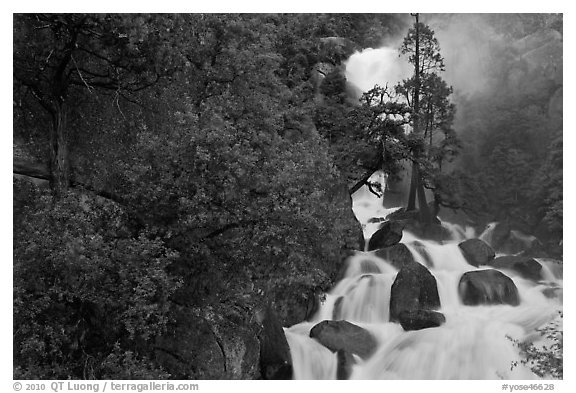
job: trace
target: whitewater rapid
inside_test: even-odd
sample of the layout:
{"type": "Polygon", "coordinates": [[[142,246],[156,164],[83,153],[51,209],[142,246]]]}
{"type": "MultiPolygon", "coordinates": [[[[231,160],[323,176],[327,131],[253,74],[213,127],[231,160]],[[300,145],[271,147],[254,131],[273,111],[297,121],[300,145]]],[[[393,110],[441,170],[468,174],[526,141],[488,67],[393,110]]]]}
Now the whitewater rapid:
{"type": "MultiPolygon", "coordinates": [[[[520,360],[519,351],[513,340],[540,339],[536,330],[555,318],[562,309],[562,297],[547,298],[542,289],[551,284],[562,288],[562,280],[543,263],[544,279],[537,283],[506,272],[518,289],[520,300],[519,306],[503,305],[465,306],[458,295],[458,282],[465,272],[490,268],[486,266],[475,267],[467,263],[458,246],[459,241],[476,236],[473,230],[448,223],[442,223],[452,235],[452,239],[442,243],[421,239],[405,230],[401,242],[406,245],[417,262],[427,267],[436,280],[441,304],[440,311],[447,321],[439,327],[405,332],[400,324],[389,322],[391,288],[398,271],[392,264],[368,251],[358,252],[348,260],[346,274],[327,294],[316,315],[308,321],[284,329],[291,350],[294,379],[336,379],[337,367],[337,355],[309,336],[310,329],[323,320],[346,320],[369,331],[377,341],[377,348],[370,358],[363,360],[356,356],[350,379],[534,379],[538,377],[525,365],[511,366],[520,360]]],[[[366,242],[378,228],[381,222],[368,222],[373,218],[383,218],[398,208],[383,208],[381,199],[364,191],[354,198],[354,212],[363,226],[366,242]]]]}

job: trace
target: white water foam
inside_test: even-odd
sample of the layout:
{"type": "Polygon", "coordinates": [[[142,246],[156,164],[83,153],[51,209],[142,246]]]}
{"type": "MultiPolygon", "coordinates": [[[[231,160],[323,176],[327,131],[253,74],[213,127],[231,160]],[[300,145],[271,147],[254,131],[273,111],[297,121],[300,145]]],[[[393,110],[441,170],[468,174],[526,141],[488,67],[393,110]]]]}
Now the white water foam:
{"type": "MultiPolygon", "coordinates": [[[[388,262],[376,256],[374,252],[358,252],[349,259],[345,275],[326,296],[326,300],[312,320],[284,329],[291,349],[295,379],[335,379],[337,370],[336,354],[309,337],[310,328],[324,320],[346,320],[368,330],[378,341],[377,351],[367,360],[357,360],[350,379],[532,379],[537,377],[525,366],[512,367],[512,363],[519,361],[519,352],[512,340],[541,339],[535,330],[553,319],[562,308],[562,296],[548,297],[542,292],[552,284],[561,291],[563,281],[553,270],[554,262],[543,261],[543,281],[536,284],[515,274],[509,274],[518,289],[520,300],[519,306],[500,305],[465,306],[458,295],[458,282],[465,272],[490,268],[485,266],[475,267],[467,263],[458,246],[459,242],[474,235],[473,231],[447,223],[442,223],[452,234],[452,240],[443,244],[419,238],[405,230],[402,240],[417,261],[427,267],[436,279],[441,306],[446,322],[440,327],[405,332],[398,323],[389,323],[389,309],[391,288],[398,271],[388,262]]],[[[380,199],[365,190],[354,201],[355,214],[364,226],[365,239],[369,238],[380,227],[380,222],[368,223],[371,218],[384,218],[395,209],[384,209],[380,199]]],[[[485,239],[491,234],[485,232],[485,239]]]]}

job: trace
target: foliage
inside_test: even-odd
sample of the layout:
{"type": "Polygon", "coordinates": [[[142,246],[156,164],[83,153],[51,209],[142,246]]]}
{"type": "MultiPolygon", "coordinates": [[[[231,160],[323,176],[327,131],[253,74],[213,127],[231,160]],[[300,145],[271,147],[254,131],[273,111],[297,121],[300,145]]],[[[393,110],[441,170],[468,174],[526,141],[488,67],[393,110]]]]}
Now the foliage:
{"type": "Polygon", "coordinates": [[[549,323],[543,328],[537,330],[545,343],[541,345],[530,342],[521,342],[513,340],[515,345],[520,349],[520,353],[523,358],[520,362],[513,362],[512,368],[517,367],[519,364],[526,365],[537,375],[542,378],[563,379],[563,329],[562,322],[563,314],[559,311],[559,317],[549,323]]]}
{"type": "Polygon", "coordinates": [[[543,220],[549,232],[557,237],[561,239],[562,235],[563,221],[563,158],[562,137],[560,136],[550,143],[547,156],[543,166],[538,171],[533,183],[533,188],[537,191],[534,197],[540,214],[543,214],[543,220]]]}
{"type": "MultiPolygon", "coordinates": [[[[357,246],[359,231],[350,208],[349,184],[363,184],[374,171],[383,168],[393,176],[403,159],[419,160],[427,183],[446,204],[510,206],[514,198],[507,192],[481,193],[489,185],[503,189],[509,178],[521,172],[519,187],[527,188],[531,154],[550,142],[531,131],[532,138],[523,138],[525,129],[544,129],[543,104],[532,96],[518,115],[509,108],[487,115],[498,102],[466,107],[476,115],[467,130],[469,144],[478,146],[478,153],[502,162],[480,163],[468,154],[466,173],[449,172],[449,165],[461,145],[452,128],[451,88],[433,71],[443,67],[433,32],[422,27],[424,44],[420,90],[422,134],[405,134],[405,127],[413,118],[413,78],[397,89],[405,102],[389,89],[376,86],[357,102],[345,77],[342,62],[361,47],[376,46],[405,26],[406,18],[381,14],[293,14],[271,15],[239,14],[117,15],[14,15],[14,139],[38,162],[50,162],[50,177],[60,170],[56,158],[63,160],[75,192],[63,190],[55,199],[25,181],[14,181],[14,373],[17,378],[169,378],[154,356],[153,343],[175,316],[172,304],[194,309],[232,309],[239,320],[249,320],[256,306],[290,296],[307,299],[331,285],[344,255],[357,246]],[[497,137],[510,130],[511,139],[497,137]],[[486,144],[475,141],[486,136],[486,144]],[[477,175],[471,168],[483,168],[477,175]]],[[[561,137],[540,159],[543,164],[533,198],[523,196],[522,203],[538,205],[545,224],[556,229],[561,212],[561,176],[546,178],[546,171],[561,169],[561,137]]]]}
{"type": "MultiPolygon", "coordinates": [[[[178,255],[164,247],[161,242],[142,235],[133,239],[126,225],[126,218],[119,206],[85,195],[69,194],[55,203],[50,196],[42,195],[34,208],[24,209],[14,233],[14,349],[15,375],[21,378],[50,379],[123,377],[127,375],[105,372],[103,367],[110,368],[114,361],[146,362],[154,338],[162,333],[168,321],[168,298],[180,284],[176,279],[167,275],[165,269],[178,255]]],[[[118,370],[124,368],[118,363],[118,370]]]]}
{"type": "MultiPolygon", "coordinates": [[[[57,199],[15,184],[15,305],[15,375],[28,378],[166,378],[151,347],[175,314],[171,304],[202,308],[232,309],[248,321],[255,306],[294,295],[311,297],[331,284],[347,250],[357,247],[358,237],[345,183],[326,140],[313,123],[316,89],[310,81],[311,59],[321,47],[325,19],[313,26],[314,37],[303,36],[282,47],[279,41],[307,33],[303,15],[188,14],[144,16],[97,15],[39,16],[48,26],[37,31],[34,16],[17,16],[17,62],[40,67],[31,82],[51,95],[49,68],[40,71],[42,60],[68,33],[54,34],[52,27],[77,30],[80,44],[67,65],[67,126],[70,131],[63,146],[70,149],[70,171],[77,193],[62,192],[57,199]]],[[[51,117],[26,83],[30,76],[23,65],[13,83],[19,95],[15,135],[26,142],[40,161],[52,154],[38,120],[51,117]]],[[[327,95],[342,88],[342,79],[334,73],[333,82],[322,87],[327,95]]],[[[329,49],[322,56],[331,57],[329,49]]]]}

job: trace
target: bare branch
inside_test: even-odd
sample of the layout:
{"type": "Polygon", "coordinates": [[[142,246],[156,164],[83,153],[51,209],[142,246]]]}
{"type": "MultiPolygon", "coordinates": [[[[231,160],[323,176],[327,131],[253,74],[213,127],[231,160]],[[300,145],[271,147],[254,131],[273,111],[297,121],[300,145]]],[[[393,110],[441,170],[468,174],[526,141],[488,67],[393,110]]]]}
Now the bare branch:
{"type": "Polygon", "coordinates": [[[76,69],[77,72],[79,76],[84,83],[88,90],[91,94],[93,93],[92,90],[91,86],[89,86],[85,79],[83,77],[79,69],[78,70],[78,66],[76,62],[76,61],[72,55],[71,57],[75,65],[76,69]]]}

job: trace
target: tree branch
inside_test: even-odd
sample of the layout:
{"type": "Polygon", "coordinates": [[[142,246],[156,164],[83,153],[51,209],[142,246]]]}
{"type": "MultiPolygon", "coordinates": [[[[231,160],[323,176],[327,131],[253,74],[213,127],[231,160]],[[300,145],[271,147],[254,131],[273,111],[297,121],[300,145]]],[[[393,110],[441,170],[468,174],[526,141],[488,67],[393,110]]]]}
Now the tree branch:
{"type": "MultiPolygon", "coordinates": [[[[24,159],[20,157],[13,157],[13,173],[19,175],[50,181],[52,178],[48,165],[24,159]]],[[[98,190],[86,183],[77,179],[72,176],[70,182],[71,182],[71,186],[80,187],[97,195],[123,205],[127,202],[119,195],[103,190],[98,190]]]]}

